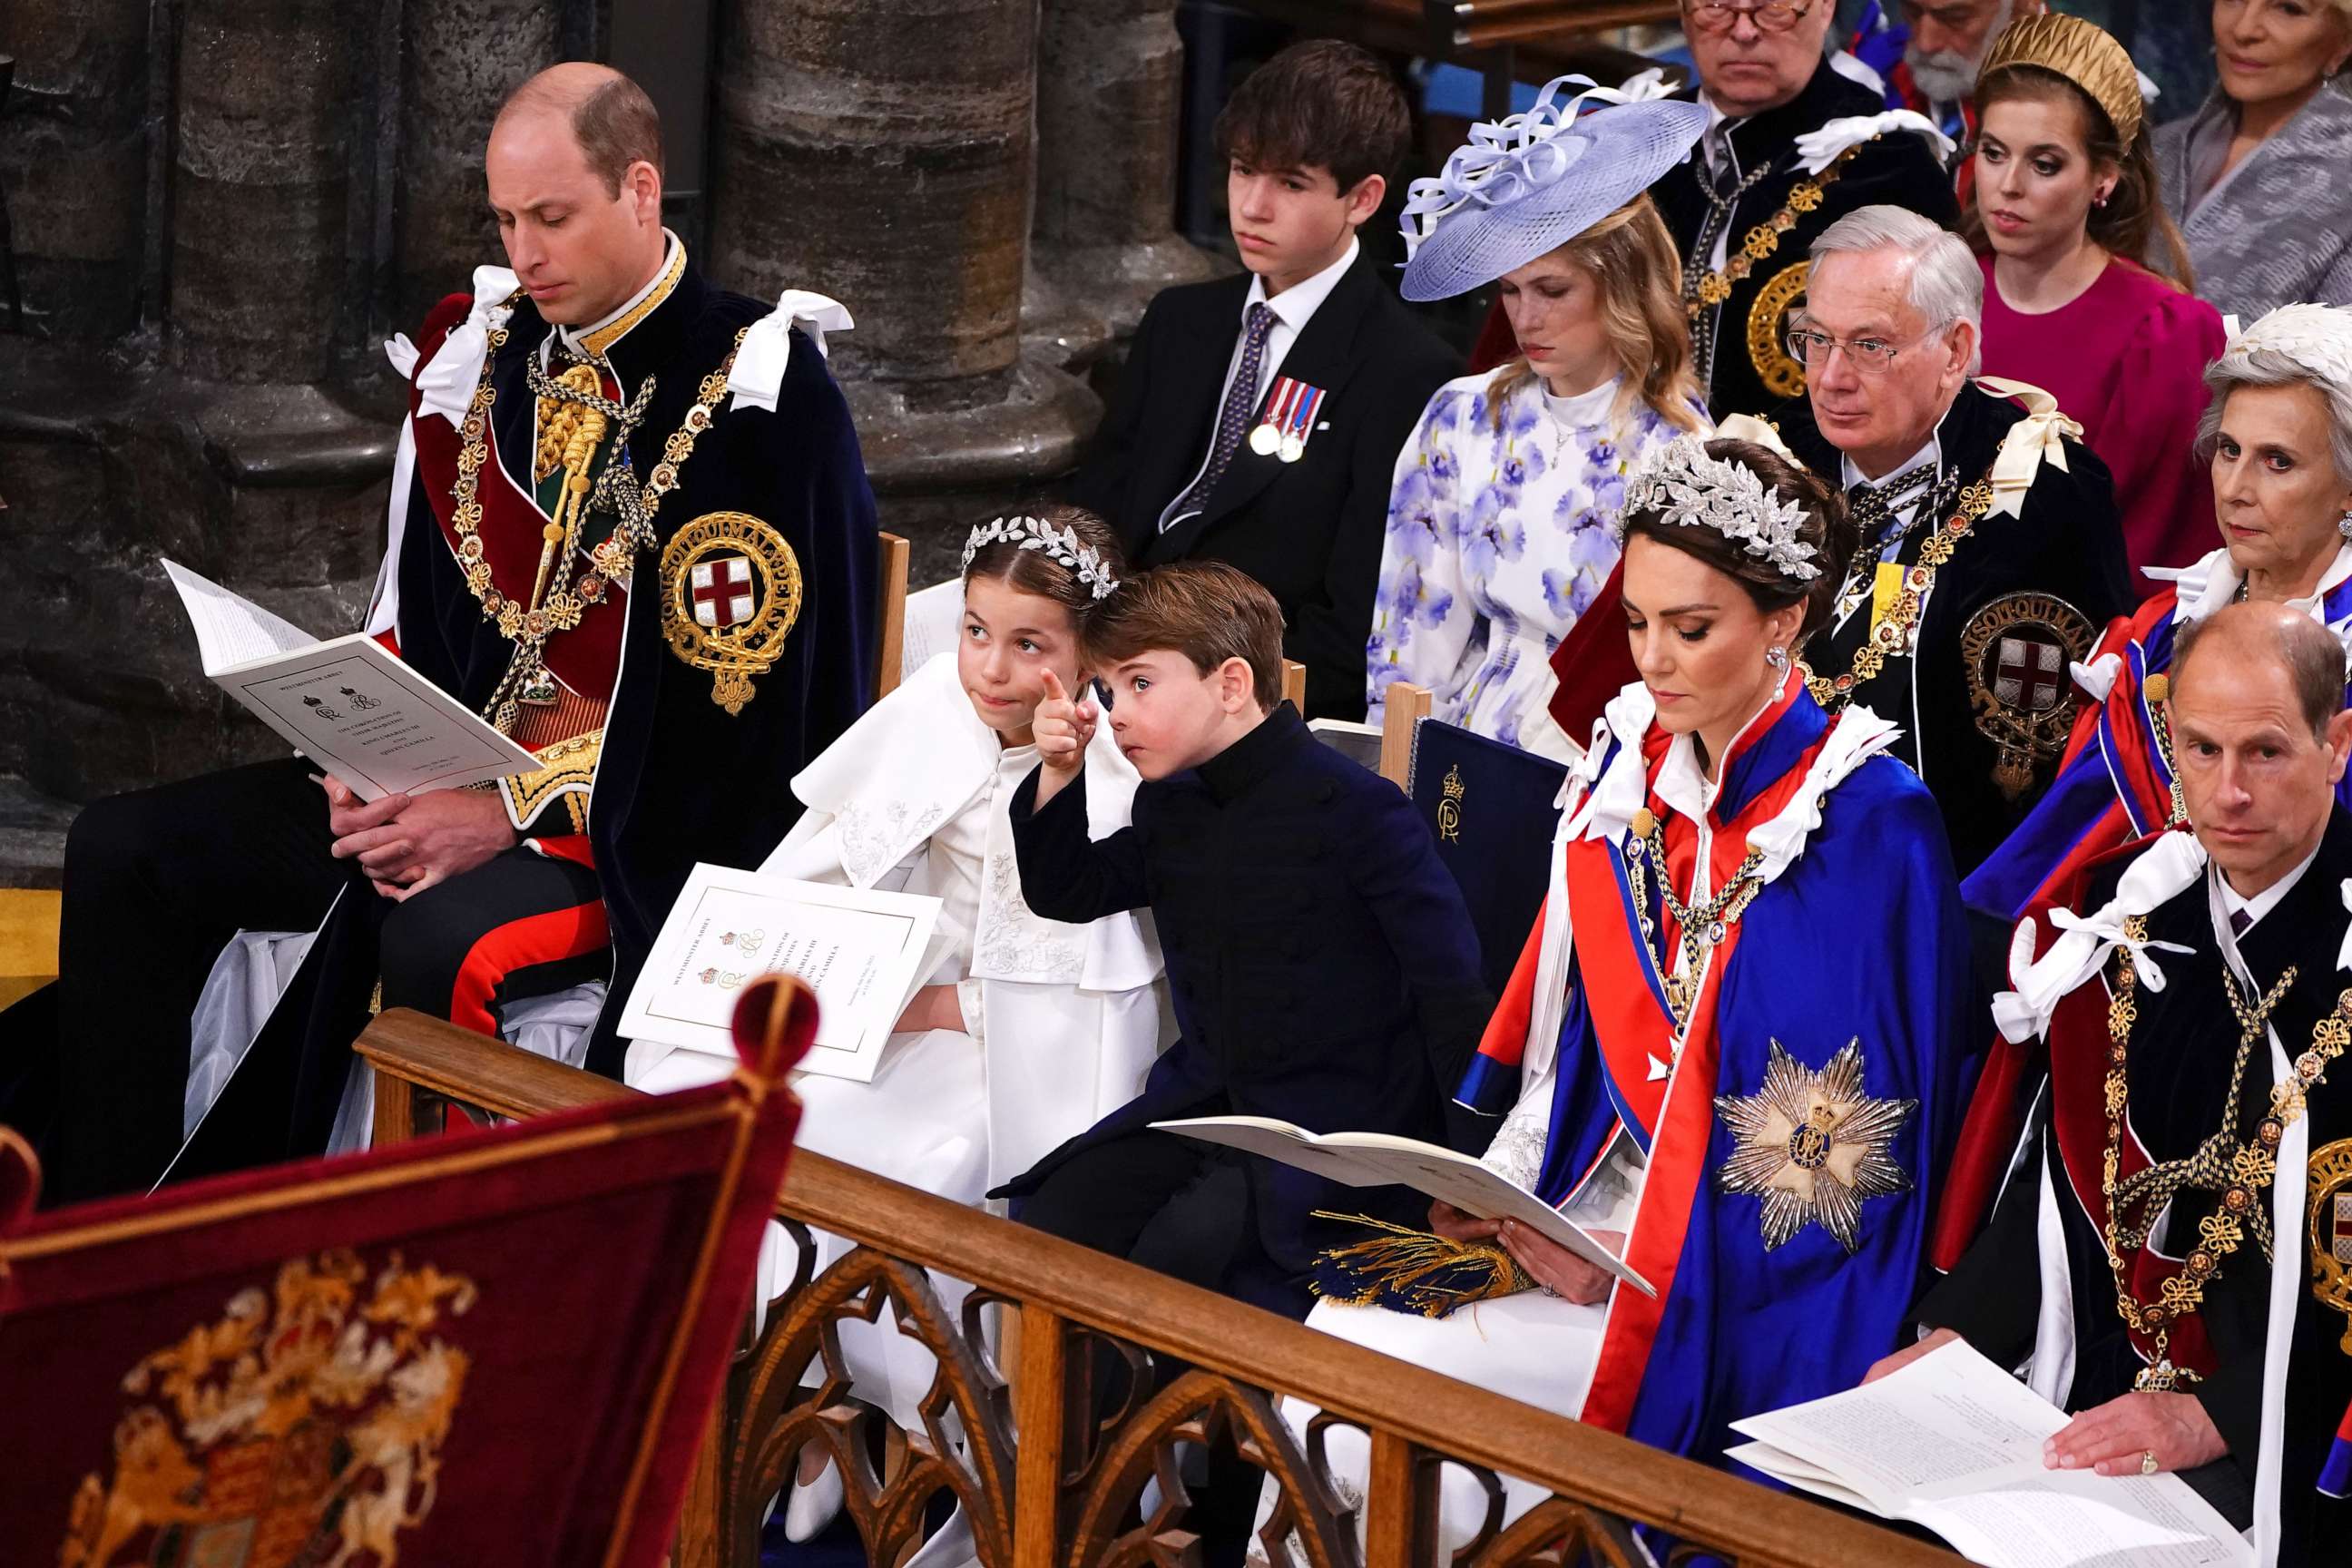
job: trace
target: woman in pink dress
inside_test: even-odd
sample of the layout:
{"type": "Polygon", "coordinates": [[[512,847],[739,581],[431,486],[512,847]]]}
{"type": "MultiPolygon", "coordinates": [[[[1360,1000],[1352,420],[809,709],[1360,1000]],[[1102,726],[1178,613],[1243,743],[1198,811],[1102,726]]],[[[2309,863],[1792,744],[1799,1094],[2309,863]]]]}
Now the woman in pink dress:
{"type": "Polygon", "coordinates": [[[2159,200],[2142,92],[2129,55],[2110,35],[2076,16],[2052,15],[2018,20],[1995,43],[1978,82],[1980,131],[1974,156],[1976,209],[1969,227],[1986,274],[1983,354],[1985,373],[2048,390],[2112,472],[2127,552],[2143,595],[2157,590],[2147,569],[2186,567],[2208,550],[2213,522],[2210,484],[2192,452],[2206,396],[2201,374],[2226,342],[2219,312],[2194,296],[2186,247],[2159,200]],[[2161,272],[2139,265],[2140,256],[2163,257],[2161,272]]]}

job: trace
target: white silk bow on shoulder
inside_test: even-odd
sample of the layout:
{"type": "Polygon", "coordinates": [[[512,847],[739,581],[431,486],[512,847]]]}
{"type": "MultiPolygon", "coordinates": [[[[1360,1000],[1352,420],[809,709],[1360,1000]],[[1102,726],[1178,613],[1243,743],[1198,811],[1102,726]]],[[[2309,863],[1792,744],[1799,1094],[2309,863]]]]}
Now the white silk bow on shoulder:
{"type": "Polygon", "coordinates": [[[855,322],[847,308],[828,296],[804,289],[784,289],[773,311],[751,326],[737,353],[727,386],[734,395],[730,409],[748,405],[773,413],[792,350],[792,330],[796,323],[805,330],[822,355],[827,353],[825,333],[851,331],[855,322]]]}
{"type": "Polygon", "coordinates": [[[1975,384],[1996,396],[2013,399],[2023,405],[2027,414],[2005,435],[1989,479],[1995,497],[1990,513],[2021,518],[2021,507],[2043,460],[2063,472],[2068,468],[2063,441],[2082,438],[2082,426],[2061,411],[2053,395],[2028,383],[1981,375],[1975,384]]]}
{"type": "Polygon", "coordinates": [[[469,408],[488,349],[488,335],[512,314],[509,301],[520,287],[516,274],[504,267],[485,266],[475,268],[473,303],[466,319],[452,329],[444,343],[419,373],[415,367],[424,353],[403,333],[384,344],[386,355],[404,380],[415,379],[419,397],[419,413],[439,415],[454,426],[462,423],[469,408]]]}
{"type": "Polygon", "coordinates": [[[2147,914],[2191,885],[2203,873],[2207,855],[2191,833],[2182,831],[2165,834],[2126,869],[2109,903],[2086,916],[2062,910],[2050,911],[2049,922],[2060,934],[2038,961],[2033,956],[2035,931],[2032,919],[2019,922],[2010,954],[2011,990],[1999,993],[1993,1000],[1993,1018],[2006,1040],[2020,1044],[2043,1034],[2063,998],[2095,975],[2116,947],[2131,952],[2140,981],[2151,992],[2161,992],[2167,981],[2151,952],[2188,952],[2193,951],[2178,943],[2132,939],[2125,929],[2126,921],[2147,914]]]}

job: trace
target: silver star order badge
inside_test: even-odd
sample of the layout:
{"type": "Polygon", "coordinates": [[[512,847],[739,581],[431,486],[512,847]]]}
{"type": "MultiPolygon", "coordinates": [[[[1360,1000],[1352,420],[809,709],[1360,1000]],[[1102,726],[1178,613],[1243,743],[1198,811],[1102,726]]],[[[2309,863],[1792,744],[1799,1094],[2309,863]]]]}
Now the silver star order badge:
{"type": "Polygon", "coordinates": [[[1717,1096],[1714,1106],[1738,1142],[1718,1174],[1723,1191],[1762,1197],[1761,1232],[1768,1253],[1790,1239],[1809,1223],[1818,1223],[1851,1254],[1857,1249],[1860,1212],[1864,1200],[1908,1191],[1911,1179],[1888,1152],[1902,1123],[1917,1107],[1915,1100],[1870,1099],[1863,1090],[1863,1056],[1857,1037],[1817,1071],[1800,1066],[1774,1038],[1760,1089],[1753,1096],[1717,1096]]]}

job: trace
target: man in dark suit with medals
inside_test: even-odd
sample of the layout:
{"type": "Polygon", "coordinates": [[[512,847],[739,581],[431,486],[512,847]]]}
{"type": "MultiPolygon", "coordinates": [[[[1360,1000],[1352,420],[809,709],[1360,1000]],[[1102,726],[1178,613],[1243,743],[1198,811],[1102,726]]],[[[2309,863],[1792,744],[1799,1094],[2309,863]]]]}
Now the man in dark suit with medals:
{"type": "Polygon", "coordinates": [[[2352,713],[2344,712],[2345,650],[2333,634],[2287,605],[2231,605],[2183,630],[2172,666],[2168,716],[2189,823],[2106,855],[2030,912],[1995,1016],[2011,1041],[2046,1040],[2048,1076],[2021,1147],[1961,1151],[2011,1172],[1990,1221],[1949,1275],[1914,1310],[1926,1339],[1874,1367],[1873,1377],[1958,1336],[2005,1367],[2025,1363],[2034,1389],[2076,1415],[2046,1447],[2045,1464],[2112,1475],[2177,1471],[2253,1540],[2256,1562],[2288,1565],[2337,1562],[2352,1523],[2339,1425],[2352,1398],[2352,1088],[2341,1056],[2352,1041],[2347,889],[2352,887],[2352,819],[2333,798],[2352,751],[2352,713]],[[2066,1280],[2063,1300],[2047,1300],[2035,1281],[2066,1280]]]}
{"type": "Polygon", "coordinates": [[[374,1004],[416,1007],[494,1033],[509,1004],[593,979],[609,983],[586,1065],[617,1072],[614,1022],[660,921],[694,861],[752,864],[798,813],[782,782],[844,729],[863,706],[873,652],[874,510],[847,411],[806,323],[848,324],[830,300],[793,294],[775,309],[713,289],[660,223],[660,126],[641,89],[605,67],[567,64],[531,79],[502,108],[488,145],[488,193],[513,270],[486,267],[390,352],[409,386],[386,555],[368,626],[415,668],[538,755],[544,766],[483,790],[442,790],[367,803],[296,758],[188,780],[94,804],[75,825],[67,858],[58,987],[16,1033],[54,1016],[61,1079],[49,1194],[79,1198],[322,1149],[345,1093],[352,1042],[374,1004]],[[255,1034],[221,1025],[194,1039],[198,1056],[240,1064],[184,1150],[181,1147],[193,1005],[221,947],[236,932],[313,927],[309,952],[255,1034]]]}
{"type": "Polygon", "coordinates": [[[2107,472],[2047,395],[2021,384],[1969,379],[1977,370],[1983,276],[1962,241],[1912,213],[1881,205],[1849,215],[1814,241],[1810,296],[1789,335],[1787,352],[1805,363],[1810,397],[1774,415],[1790,448],[1818,474],[1843,486],[1862,540],[1828,624],[1804,651],[1816,698],[1831,709],[1859,702],[1901,727],[1896,752],[1918,772],[1938,801],[1962,876],[2001,843],[2050,783],[2074,715],[2067,666],[2087,656],[2100,627],[2130,606],[2128,577],[2107,472]]]}
{"type": "Polygon", "coordinates": [[[1216,147],[1229,161],[1230,219],[1245,275],[1163,290],[1146,310],[1106,423],[1073,485],[1072,498],[1110,521],[1138,567],[1194,558],[1223,559],[1247,573],[1275,595],[1286,621],[1285,655],[1307,666],[1307,714],[1360,719],[1364,714],[1366,649],[1395,459],[1432,394],[1460,369],[1458,357],[1414,318],[1360,251],[1356,230],[1378,211],[1410,132],[1407,106],[1387,68],[1354,45],[1316,40],[1286,49],[1244,81],[1217,121],[1216,147]]]}
{"type": "Polygon", "coordinates": [[[1842,216],[1863,206],[1891,203],[1949,226],[1959,216],[1940,157],[1949,144],[1924,117],[1890,115],[1876,94],[1837,72],[1823,58],[1833,0],[1684,0],[1683,16],[1699,84],[1696,94],[1714,117],[1696,153],[1660,179],[1651,191],[1683,255],[1685,297],[1699,372],[1715,418],[1765,409],[1804,392],[1804,370],[1786,351],[1783,327],[1805,296],[1810,241],[1842,216]]]}

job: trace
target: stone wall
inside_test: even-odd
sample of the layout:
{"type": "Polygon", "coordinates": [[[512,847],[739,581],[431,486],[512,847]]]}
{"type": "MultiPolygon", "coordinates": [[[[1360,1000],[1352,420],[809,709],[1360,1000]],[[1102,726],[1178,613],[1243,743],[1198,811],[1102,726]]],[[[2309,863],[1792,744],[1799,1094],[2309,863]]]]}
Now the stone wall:
{"type": "MultiPolygon", "coordinates": [[[[281,751],[205,680],[158,559],[166,553],[326,637],[360,624],[380,552],[399,391],[376,345],[499,253],[481,196],[480,160],[491,113],[513,83],[557,58],[600,58],[615,11],[662,0],[10,0],[0,7],[0,53],[16,57],[13,96],[0,108],[0,177],[26,307],[0,333],[0,773],[68,802],[281,751]]],[[[762,295],[790,285],[836,293],[861,321],[833,360],[858,420],[885,523],[916,538],[918,583],[947,574],[966,522],[1053,484],[1100,415],[1082,375],[1130,332],[1150,291],[1211,268],[1171,233],[1176,58],[1171,0],[1044,0],[1042,12],[993,0],[716,0],[717,77],[666,112],[713,111],[709,167],[671,175],[709,192],[710,239],[695,249],[720,283],[762,295]]]]}

